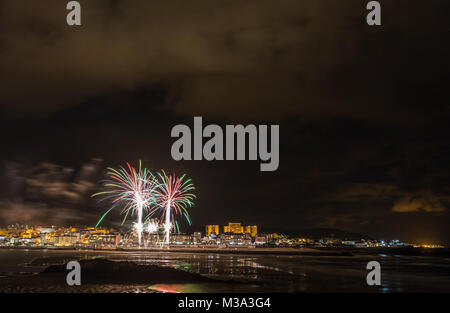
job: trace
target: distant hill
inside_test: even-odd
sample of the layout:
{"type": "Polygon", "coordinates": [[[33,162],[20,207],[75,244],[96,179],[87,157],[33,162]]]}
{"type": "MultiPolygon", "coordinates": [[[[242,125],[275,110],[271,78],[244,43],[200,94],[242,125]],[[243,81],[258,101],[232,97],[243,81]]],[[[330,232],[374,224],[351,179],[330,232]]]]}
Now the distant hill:
{"type": "MultiPolygon", "coordinates": [[[[258,233],[268,234],[269,233],[274,233],[287,235],[291,237],[302,237],[314,239],[327,238],[336,238],[346,240],[358,240],[363,239],[370,240],[377,239],[367,235],[335,229],[329,228],[312,228],[295,230],[289,229],[270,228],[262,227],[258,229],[258,233]]],[[[197,228],[192,228],[188,231],[191,233],[195,231],[200,231],[204,235],[204,228],[196,227],[197,228]]],[[[220,230],[222,233],[223,229],[221,226],[220,230]]]]}
{"type": "Polygon", "coordinates": [[[298,237],[302,237],[314,239],[327,238],[337,238],[346,240],[375,239],[367,235],[335,229],[327,228],[310,228],[312,229],[292,230],[283,231],[272,229],[274,230],[268,230],[264,229],[264,233],[272,232],[292,236],[298,237]]]}

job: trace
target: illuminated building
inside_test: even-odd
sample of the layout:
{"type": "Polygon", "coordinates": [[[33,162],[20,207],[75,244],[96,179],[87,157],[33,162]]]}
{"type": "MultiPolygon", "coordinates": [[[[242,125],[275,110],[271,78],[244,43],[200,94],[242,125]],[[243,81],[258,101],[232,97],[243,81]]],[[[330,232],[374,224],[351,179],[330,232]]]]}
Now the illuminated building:
{"type": "Polygon", "coordinates": [[[190,244],[193,242],[193,238],[191,235],[179,234],[174,234],[174,235],[170,237],[170,242],[174,244],[190,244]]]}
{"type": "Polygon", "coordinates": [[[96,234],[92,239],[95,245],[102,246],[117,246],[118,242],[120,243],[120,235],[108,234],[96,234]]]}
{"type": "Polygon", "coordinates": [[[256,225],[250,226],[242,226],[241,223],[228,223],[228,225],[224,227],[224,233],[243,234],[248,234],[252,237],[254,237],[258,234],[256,225]]]}
{"type": "Polygon", "coordinates": [[[54,239],[54,245],[57,246],[72,246],[78,242],[78,240],[77,236],[68,235],[65,235],[61,236],[55,236],[54,239]]]}
{"type": "Polygon", "coordinates": [[[201,241],[201,232],[194,232],[193,237],[193,242],[196,243],[200,243],[201,241]]]}
{"type": "Polygon", "coordinates": [[[228,226],[224,226],[224,233],[231,233],[240,234],[244,233],[244,227],[240,225],[242,224],[240,223],[228,223],[228,226]]]}
{"type": "Polygon", "coordinates": [[[259,236],[255,238],[255,244],[258,245],[262,245],[267,243],[267,237],[265,236],[259,236]]]}
{"type": "Polygon", "coordinates": [[[257,226],[253,225],[255,226],[245,226],[245,232],[246,234],[250,234],[253,238],[254,237],[257,235],[257,226]]]}
{"type": "Polygon", "coordinates": [[[215,235],[219,235],[219,225],[206,225],[206,236],[209,236],[214,233],[215,235]]]}

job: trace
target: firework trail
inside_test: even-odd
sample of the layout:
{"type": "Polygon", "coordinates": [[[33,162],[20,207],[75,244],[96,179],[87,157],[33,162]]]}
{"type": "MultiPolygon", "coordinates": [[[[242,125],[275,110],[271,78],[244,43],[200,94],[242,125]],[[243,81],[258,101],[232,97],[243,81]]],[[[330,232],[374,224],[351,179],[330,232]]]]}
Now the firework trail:
{"type": "Polygon", "coordinates": [[[138,171],[128,163],[125,168],[121,166],[118,170],[112,168],[108,168],[108,173],[109,179],[103,181],[104,185],[108,190],[94,194],[92,197],[99,196],[103,197],[98,201],[111,200],[112,206],[102,216],[99,220],[96,226],[97,227],[108,213],[117,206],[123,206],[121,213],[125,215],[122,224],[124,223],[127,217],[131,214],[131,216],[136,215],[138,221],[133,225],[138,234],[139,242],[140,247],[143,229],[143,225],[142,221],[144,210],[148,210],[155,204],[154,191],[157,186],[157,183],[152,173],[146,169],[141,167],[140,161],[138,171]]]}
{"type": "Polygon", "coordinates": [[[168,176],[163,170],[162,173],[158,173],[157,181],[158,180],[157,186],[154,190],[155,199],[158,204],[158,208],[153,208],[150,212],[149,217],[155,214],[157,210],[163,210],[161,217],[162,222],[164,219],[165,239],[165,243],[169,244],[170,229],[175,226],[176,231],[179,232],[178,223],[175,218],[176,215],[184,216],[190,225],[191,221],[187,209],[194,205],[193,200],[195,196],[192,192],[195,188],[190,179],[185,179],[185,174],[178,178],[173,174],[168,176]]]}

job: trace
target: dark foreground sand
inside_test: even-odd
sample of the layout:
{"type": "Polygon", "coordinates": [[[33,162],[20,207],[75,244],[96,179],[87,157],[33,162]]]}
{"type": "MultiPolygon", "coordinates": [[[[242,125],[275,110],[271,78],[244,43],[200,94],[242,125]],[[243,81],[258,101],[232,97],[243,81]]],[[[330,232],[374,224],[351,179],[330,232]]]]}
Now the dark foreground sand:
{"type": "MultiPolygon", "coordinates": [[[[81,286],[68,286],[66,282],[66,277],[69,272],[66,268],[66,264],[52,265],[48,266],[45,270],[38,274],[30,275],[17,275],[0,278],[0,292],[156,292],[147,286],[160,283],[167,284],[198,283],[213,284],[217,283],[226,284],[243,284],[232,281],[222,281],[208,278],[201,275],[171,268],[152,265],[138,265],[132,262],[121,261],[123,262],[110,261],[105,259],[97,259],[93,260],[80,260],[81,270],[81,286]]],[[[42,259],[32,262],[44,264],[46,260],[42,259]]]]}

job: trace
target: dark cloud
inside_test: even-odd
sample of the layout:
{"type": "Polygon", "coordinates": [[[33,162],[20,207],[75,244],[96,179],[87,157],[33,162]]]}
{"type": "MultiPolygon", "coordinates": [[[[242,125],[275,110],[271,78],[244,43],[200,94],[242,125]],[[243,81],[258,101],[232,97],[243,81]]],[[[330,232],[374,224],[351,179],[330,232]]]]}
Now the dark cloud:
{"type": "Polygon", "coordinates": [[[0,219],[3,224],[20,222],[34,225],[39,224],[47,225],[52,224],[60,225],[87,223],[95,217],[95,213],[85,210],[91,208],[89,197],[96,188],[99,178],[103,175],[102,160],[95,159],[83,165],[77,170],[71,168],[50,163],[43,163],[33,166],[15,163],[6,163],[2,172],[1,180],[3,188],[2,197],[0,201],[0,219]]]}
{"type": "Polygon", "coordinates": [[[140,86],[164,82],[173,98],[175,112],[190,115],[194,111],[210,117],[282,118],[302,115],[310,118],[337,117],[357,118],[403,124],[416,123],[422,120],[423,110],[436,117],[442,114],[444,104],[436,94],[448,94],[448,57],[448,45],[441,40],[447,36],[445,9],[436,7],[444,2],[434,1],[426,5],[401,1],[383,3],[383,27],[370,29],[365,23],[365,4],[360,1],[269,1],[247,2],[174,1],[170,3],[157,1],[91,1],[83,3],[83,26],[72,28],[65,25],[65,7],[60,1],[41,1],[4,1],[2,9],[1,49],[2,71],[8,79],[3,82],[0,101],[10,114],[45,113],[80,104],[93,95],[119,89],[132,90],[140,86]],[[26,84],[28,92],[21,92],[26,84]],[[434,95],[433,104],[427,102],[434,95]]]}
{"type": "Polygon", "coordinates": [[[0,1],[0,119],[1,161],[4,166],[0,204],[1,220],[10,221],[22,218],[26,221],[53,219],[57,222],[93,222],[102,208],[91,203],[88,196],[97,186],[104,167],[142,160],[152,170],[165,169],[189,174],[197,185],[198,201],[192,213],[195,229],[209,223],[223,223],[233,220],[259,224],[263,229],[296,229],[320,226],[341,228],[377,236],[398,236],[405,240],[432,240],[449,243],[450,146],[449,78],[448,1],[413,2],[404,0],[382,2],[382,27],[372,28],[365,24],[366,9],[364,1],[161,1],[82,1],[82,26],[70,28],[65,23],[65,3],[60,1],[0,1]],[[236,124],[254,122],[280,125],[280,169],[273,173],[259,173],[258,162],[175,162],[170,159],[170,129],[179,122],[191,125],[193,115],[203,115],[205,123],[236,124]],[[105,159],[102,165],[89,161],[94,157],[105,159]]]}

